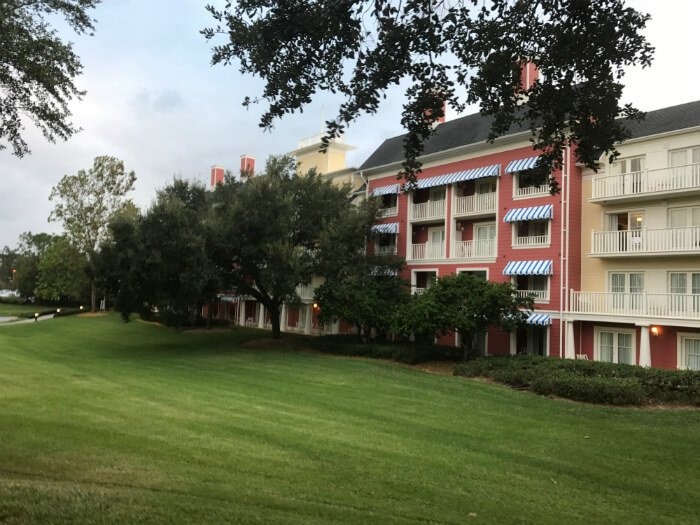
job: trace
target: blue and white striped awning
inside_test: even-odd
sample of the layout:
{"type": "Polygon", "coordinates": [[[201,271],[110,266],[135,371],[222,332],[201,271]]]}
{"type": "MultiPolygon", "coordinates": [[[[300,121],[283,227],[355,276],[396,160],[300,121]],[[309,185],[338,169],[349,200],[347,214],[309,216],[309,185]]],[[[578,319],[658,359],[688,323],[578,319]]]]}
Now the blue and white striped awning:
{"type": "Polygon", "coordinates": [[[451,184],[464,181],[496,176],[500,176],[500,164],[497,164],[488,166],[446,174],[416,181],[416,189],[421,189],[451,184]]]}
{"type": "Polygon", "coordinates": [[[373,196],[378,196],[390,194],[395,194],[399,193],[399,184],[394,184],[392,185],[379,187],[374,189],[372,193],[373,196]]]}
{"type": "Polygon", "coordinates": [[[504,275],[552,275],[552,260],[535,260],[533,261],[512,261],[507,264],[503,271],[504,275]]]}
{"type": "Polygon", "coordinates": [[[389,223],[379,224],[372,226],[372,230],[376,233],[383,234],[397,234],[399,230],[399,225],[396,221],[395,223],[389,223]]]}
{"type": "Polygon", "coordinates": [[[553,219],[553,205],[549,205],[521,208],[515,208],[508,211],[504,217],[504,222],[509,222],[524,221],[544,219],[553,219]]]}
{"type": "Polygon", "coordinates": [[[551,325],[552,321],[551,316],[548,314],[532,312],[527,320],[527,324],[545,326],[551,325]]]}
{"type": "Polygon", "coordinates": [[[511,173],[531,169],[537,166],[539,158],[539,155],[530,157],[514,160],[508,163],[505,170],[505,173],[511,173]]]}

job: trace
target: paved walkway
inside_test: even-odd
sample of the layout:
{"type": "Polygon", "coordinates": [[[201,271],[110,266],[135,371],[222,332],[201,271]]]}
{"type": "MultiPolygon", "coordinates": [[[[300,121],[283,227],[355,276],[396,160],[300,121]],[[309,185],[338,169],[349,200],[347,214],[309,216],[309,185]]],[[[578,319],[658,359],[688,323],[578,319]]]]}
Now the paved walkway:
{"type": "MultiPolygon", "coordinates": [[[[11,319],[16,319],[18,318],[4,317],[0,317],[0,327],[3,326],[22,324],[30,323],[34,323],[35,321],[33,318],[27,319],[11,320],[11,319]],[[10,321],[4,323],[3,320],[7,320],[10,319],[10,321]]],[[[38,317],[38,321],[43,321],[54,318],[54,314],[50,314],[38,317]]]]}

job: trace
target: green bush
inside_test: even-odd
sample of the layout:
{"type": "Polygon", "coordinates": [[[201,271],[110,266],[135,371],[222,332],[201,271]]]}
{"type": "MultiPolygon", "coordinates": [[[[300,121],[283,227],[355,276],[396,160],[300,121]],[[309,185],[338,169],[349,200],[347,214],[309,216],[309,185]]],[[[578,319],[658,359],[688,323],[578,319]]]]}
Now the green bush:
{"type": "Polygon", "coordinates": [[[657,369],[618,364],[527,356],[494,356],[461,363],[455,367],[454,374],[467,377],[488,377],[508,385],[527,388],[541,394],[551,394],[582,401],[611,404],[635,404],[661,402],[700,405],[700,372],[657,369]]]}
{"type": "Polygon", "coordinates": [[[458,361],[460,357],[460,350],[453,347],[416,343],[381,341],[371,341],[364,343],[359,340],[357,336],[347,335],[332,335],[313,338],[309,338],[308,343],[315,350],[330,354],[383,359],[390,359],[407,364],[414,364],[431,361],[458,361]]]}

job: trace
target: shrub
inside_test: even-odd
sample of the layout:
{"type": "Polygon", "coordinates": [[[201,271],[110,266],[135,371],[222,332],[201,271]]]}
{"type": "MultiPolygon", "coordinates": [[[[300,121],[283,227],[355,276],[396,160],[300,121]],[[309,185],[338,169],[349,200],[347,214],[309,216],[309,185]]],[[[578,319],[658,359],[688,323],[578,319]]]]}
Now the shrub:
{"type": "Polygon", "coordinates": [[[382,341],[372,341],[365,343],[360,342],[356,336],[348,335],[332,335],[311,338],[306,342],[315,350],[336,355],[343,355],[384,359],[390,359],[407,364],[415,364],[430,361],[458,361],[460,357],[460,350],[456,348],[429,344],[382,341]]]}
{"type": "Polygon", "coordinates": [[[454,375],[470,377],[488,377],[508,385],[527,388],[540,394],[552,394],[582,401],[612,404],[634,404],[660,402],[700,405],[700,372],[644,368],[628,365],[576,360],[558,359],[530,356],[513,356],[497,357],[493,356],[456,365],[454,375]]]}

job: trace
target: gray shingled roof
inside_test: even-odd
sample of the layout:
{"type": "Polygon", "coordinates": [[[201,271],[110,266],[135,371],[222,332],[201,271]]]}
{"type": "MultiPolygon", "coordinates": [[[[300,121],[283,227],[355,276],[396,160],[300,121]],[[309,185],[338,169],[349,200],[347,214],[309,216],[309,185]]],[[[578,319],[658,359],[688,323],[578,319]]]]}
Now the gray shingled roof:
{"type": "MultiPolygon", "coordinates": [[[[462,146],[486,141],[491,128],[492,117],[486,116],[477,113],[440,124],[436,129],[434,134],[424,143],[424,156],[462,146]]],[[[692,102],[648,112],[642,122],[624,121],[631,133],[631,138],[638,138],[691,127],[700,125],[700,100],[692,102]]],[[[385,140],[361,166],[362,170],[402,161],[404,157],[404,148],[403,141],[405,134],[385,140]]],[[[528,130],[528,126],[513,126],[506,135],[509,135],[528,130]]]]}

